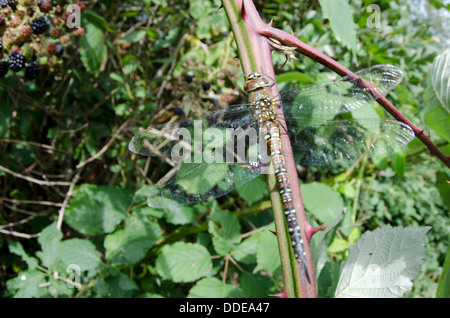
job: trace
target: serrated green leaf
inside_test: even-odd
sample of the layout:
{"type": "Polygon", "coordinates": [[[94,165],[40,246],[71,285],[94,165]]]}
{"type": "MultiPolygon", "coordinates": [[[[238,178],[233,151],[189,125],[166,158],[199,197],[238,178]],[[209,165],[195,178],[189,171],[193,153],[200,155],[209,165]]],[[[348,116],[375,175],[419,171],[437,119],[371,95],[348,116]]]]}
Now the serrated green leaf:
{"type": "Polygon", "coordinates": [[[245,297],[244,293],[238,287],[224,283],[218,279],[214,277],[208,277],[210,278],[205,278],[198,281],[193,288],[190,289],[188,296],[190,298],[234,298],[245,297]]]}
{"type": "Polygon", "coordinates": [[[168,244],[164,247],[162,252],[158,257],[156,261],[156,269],[159,275],[164,279],[169,279],[175,282],[189,282],[194,281],[204,276],[208,275],[212,268],[211,256],[206,248],[202,245],[182,242],[178,242],[170,246],[168,244]]]}
{"type": "Polygon", "coordinates": [[[234,259],[240,262],[248,264],[257,262],[256,261],[256,255],[258,242],[256,238],[255,240],[254,234],[244,240],[232,251],[232,255],[234,259]]]}
{"type": "Polygon", "coordinates": [[[424,101],[428,112],[425,117],[425,123],[443,138],[450,142],[450,49],[448,49],[440,55],[436,57],[431,67],[427,80],[429,89],[425,91],[424,101]]]}
{"type": "Polygon", "coordinates": [[[314,182],[307,184],[301,184],[301,190],[302,196],[305,208],[309,211],[318,219],[324,224],[329,224],[342,212],[344,208],[344,204],[342,199],[339,193],[333,190],[328,186],[324,184],[316,182],[314,182]]]}
{"type": "MultiPolygon", "coordinates": [[[[228,165],[225,163],[210,163],[212,164],[205,165],[204,168],[200,170],[199,169],[200,173],[196,174],[191,174],[177,181],[176,184],[182,187],[187,193],[192,194],[201,194],[206,193],[210,190],[227,175],[228,169],[228,165]]],[[[193,163],[188,165],[203,165],[205,164],[197,164],[193,163]]]]}
{"type": "Polygon", "coordinates": [[[162,237],[162,232],[158,224],[158,223],[146,220],[133,214],[133,215],[126,220],[124,230],[120,230],[106,236],[104,243],[106,251],[106,257],[112,264],[128,266],[136,263],[144,258],[149,248],[153,246],[158,239],[162,237]]]}
{"type": "Polygon", "coordinates": [[[258,242],[256,255],[257,261],[257,265],[253,272],[261,270],[265,270],[271,273],[273,273],[279,269],[281,265],[279,248],[277,240],[275,235],[267,230],[260,232],[254,234],[254,235],[258,242]]]}
{"type": "Polygon", "coordinates": [[[56,228],[56,221],[42,230],[38,240],[41,246],[42,252],[40,250],[36,255],[41,259],[42,263],[45,267],[49,268],[56,264],[58,257],[58,253],[57,253],[59,245],[63,236],[61,232],[56,228]]]}
{"type": "Polygon", "coordinates": [[[247,272],[244,272],[241,277],[239,288],[244,292],[246,297],[251,298],[261,298],[268,297],[268,291],[273,284],[273,283],[269,277],[256,274],[251,274],[247,272]]]}
{"type": "Polygon", "coordinates": [[[105,277],[103,276],[98,279],[95,286],[98,295],[109,298],[123,298],[131,296],[132,292],[139,289],[135,282],[131,278],[126,275],[122,273],[117,271],[111,270],[111,274],[105,277]]]}
{"type": "Polygon", "coordinates": [[[262,199],[268,192],[267,184],[265,180],[261,177],[259,177],[247,183],[246,183],[242,186],[240,186],[237,190],[240,196],[245,199],[245,202],[249,205],[251,205],[256,202],[262,199]]]}
{"type": "Polygon", "coordinates": [[[124,37],[122,38],[120,42],[123,43],[136,43],[142,40],[146,36],[147,32],[146,30],[140,30],[138,29],[128,34],[124,37]]]}
{"type": "Polygon", "coordinates": [[[437,293],[436,294],[436,298],[449,298],[450,296],[450,249],[448,249],[447,252],[446,257],[442,266],[442,272],[441,276],[439,280],[437,293]]]}
{"type": "Polygon", "coordinates": [[[331,244],[327,247],[327,252],[330,253],[338,253],[346,250],[349,246],[348,242],[344,239],[335,237],[331,244]]]}
{"type": "Polygon", "coordinates": [[[385,226],[372,232],[367,232],[358,240],[356,244],[350,247],[348,257],[341,269],[340,278],[335,293],[335,297],[401,297],[404,293],[412,288],[412,279],[416,277],[423,263],[423,259],[425,255],[424,240],[425,234],[429,231],[429,227],[416,229],[412,228],[393,228],[390,226],[385,226]]]}
{"type": "Polygon", "coordinates": [[[84,36],[80,40],[80,48],[79,50],[81,59],[84,65],[88,72],[96,74],[103,70],[104,62],[107,58],[107,47],[105,43],[104,35],[104,31],[93,24],[89,22],[86,22],[84,27],[86,31],[84,36]]]}
{"type": "Polygon", "coordinates": [[[38,260],[36,258],[28,256],[28,255],[23,248],[22,244],[20,242],[16,241],[8,241],[8,244],[10,252],[22,257],[23,261],[27,262],[28,269],[34,269],[36,268],[38,264],[38,260]]]}
{"type": "Polygon", "coordinates": [[[404,154],[401,150],[399,150],[389,155],[391,156],[392,162],[392,167],[393,167],[396,174],[399,178],[403,178],[405,174],[406,170],[406,158],[404,154]]]}
{"type": "Polygon", "coordinates": [[[14,298],[26,298],[41,297],[47,294],[47,290],[44,288],[40,288],[39,285],[46,282],[46,274],[37,270],[33,269],[28,271],[19,272],[17,277],[11,279],[6,282],[7,288],[9,291],[14,293],[14,298]]]}
{"type": "Polygon", "coordinates": [[[315,250],[315,256],[313,259],[315,262],[315,273],[316,277],[319,277],[320,273],[325,265],[327,258],[327,247],[334,236],[334,233],[337,227],[340,223],[344,214],[340,213],[327,227],[324,231],[317,246],[315,250]]]}
{"type": "Polygon", "coordinates": [[[73,239],[65,240],[60,243],[58,247],[58,254],[60,258],[66,265],[75,264],[79,266],[81,271],[85,271],[95,269],[101,265],[101,260],[97,252],[94,244],[89,241],[81,239],[75,238],[73,239]]]}
{"type": "Polygon", "coordinates": [[[356,25],[353,21],[352,8],[347,0],[319,0],[323,13],[324,17],[329,19],[331,28],[337,40],[343,44],[354,52],[356,52],[357,37],[356,36],[356,25]]]}
{"type": "Polygon", "coordinates": [[[111,233],[115,228],[125,217],[125,212],[129,205],[132,199],[132,195],[130,191],[126,189],[116,188],[112,186],[100,186],[84,184],[75,188],[72,199],[70,201],[70,206],[66,211],[65,220],[71,227],[84,234],[89,235],[95,235],[103,233],[111,233]]]}
{"type": "Polygon", "coordinates": [[[209,231],[212,235],[212,240],[214,248],[217,253],[222,256],[226,255],[231,251],[240,243],[241,239],[240,229],[241,229],[239,222],[236,216],[227,211],[217,211],[212,214],[209,223],[208,222],[209,231]]]}

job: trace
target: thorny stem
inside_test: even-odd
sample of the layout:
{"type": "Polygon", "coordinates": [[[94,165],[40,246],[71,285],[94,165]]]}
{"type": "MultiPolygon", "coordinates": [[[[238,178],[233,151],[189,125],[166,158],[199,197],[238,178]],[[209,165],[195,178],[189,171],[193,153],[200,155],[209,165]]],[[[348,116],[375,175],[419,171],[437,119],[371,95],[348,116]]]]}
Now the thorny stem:
{"type": "MultiPolygon", "coordinates": [[[[289,182],[294,198],[293,202],[297,215],[297,220],[299,224],[306,254],[308,272],[312,283],[301,284],[298,266],[292,254],[285,222],[279,192],[273,191],[277,186],[275,175],[269,175],[268,180],[273,208],[275,222],[280,250],[286,294],[290,297],[317,297],[316,293],[315,280],[309,243],[312,233],[317,230],[311,227],[307,222],[301,197],[298,178],[290,178],[289,182]]],[[[272,61],[272,49],[266,36],[262,36],[260,31],[267,27],[260,17],[252,1],[232,0],[223,0],[222,2],[233,30],[245,74],[249,74],[254,71],[258,71],[269,77],[275,78],[272,61]]],[[[297,173],[289,139],[286,133],[281,133],[281,139],[287,174],[296,177],[297,173]]],[[[278,107],[278,118],[282,126],[286,127],[282,110],[278,107]]],[[[274,96],[280,95],[275,84],[271,89],[274,96]]]]}

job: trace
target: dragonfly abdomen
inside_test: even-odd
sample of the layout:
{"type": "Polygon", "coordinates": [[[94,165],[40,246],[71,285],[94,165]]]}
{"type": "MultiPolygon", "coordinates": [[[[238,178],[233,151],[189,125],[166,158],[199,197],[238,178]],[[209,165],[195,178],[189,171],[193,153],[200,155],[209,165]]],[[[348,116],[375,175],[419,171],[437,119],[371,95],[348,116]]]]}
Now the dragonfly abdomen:
{"type": "Polygon", "coordinates": [[[295,258],[299,266],[301,276],[302,284],[305,284],[305,276],[309,283],[310,280],[306,265],[306,254],[297,219],[296,211],[293,202],[292,192],[289,185],[289,180],[285,165],[284,157],[281,151],[281,146],[280,131],[278,123],[271,121],[266,121],[262,127],[264,136],[269,148],[274,171],[279,187],[279,189],[283,205],[283,208],[294,253],[295,258]]]}

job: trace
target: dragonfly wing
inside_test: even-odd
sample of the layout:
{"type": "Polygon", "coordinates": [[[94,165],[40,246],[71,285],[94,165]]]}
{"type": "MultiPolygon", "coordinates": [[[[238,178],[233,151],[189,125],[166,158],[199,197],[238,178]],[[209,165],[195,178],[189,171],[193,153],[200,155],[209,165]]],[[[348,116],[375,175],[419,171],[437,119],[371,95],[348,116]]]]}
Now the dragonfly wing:
{"type": "MultiPolygon", "coordinates": [[[[316,116],[325,115],[333,115],[349,112],[363,107],[377,98],[366,88],[361,88],[356,85],[357,81],[348,76],[333,81],[324,83],[308,85],[289,90],[281,94],[281,102],[285,113],[291,113],[294,115],[312,115],[316,116]]],[[[403,78],[403,74],[401,70],[395,66],[391,65],[377,65],[361,70],[355,73],[362,79],[373,86],[380,94],[385,95],[399,84],[403,78]]]]}
{"type": "Polygon", "coordinates": [[[178,167],[173,169],[152,188],[149,194],[147,202],[149,206],[156,208],[169,208],[192,204],[201,201],[205,201],[220,197],[239,187],[260,175],[259,171],[250,166],[236,164],[231,166],[225,163],[193,163],[191,164],[183,164],[178,167]]]}
{"type": "Polygon", "coordinates": [[[345,163],[352,163],[365,154],[369,157],[375,157],[382,156],[395,151],[407,145],[415,136],[413,131],[408,125],[394,120],[384,119],[359,119],[337,120],[305,120],[297,119],[294,123],[290,117],[287,122],[290,138],[295,158],[297,162],[303,165],[311,165],[322,166],[329,165],[333,166],[345,163]]]}
{"type": "MultiPolygon", "coordinates": [[[[182,149],[185,153],[192,154],[198,148],[202,149],[206,141],[204,140],[205,133],[210,134],[215,131],[214,138],[218,135],[223,137],[222,142],[226,143],[224,139],[237,134],[236,132],[227,135],[227,129],[231,131],[236,130],[241,127],[244,129],[255,126],[252,113],[248,105],[244,104],[242,105],[235,105],[209,113],[202,118],[155,126],[141,131],[133,137],[129,144],[129,150],[140,155],[166,157],[179,157],[179,153],[182,149]]],[[[217,143],[220,141],[213,140],[217,143]]]]}

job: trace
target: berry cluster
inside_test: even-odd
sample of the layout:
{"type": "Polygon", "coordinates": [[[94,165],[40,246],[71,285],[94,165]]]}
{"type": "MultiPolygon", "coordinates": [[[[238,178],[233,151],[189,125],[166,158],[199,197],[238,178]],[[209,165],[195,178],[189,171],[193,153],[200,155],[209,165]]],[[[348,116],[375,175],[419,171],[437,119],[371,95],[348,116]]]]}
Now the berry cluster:
{"type": "Polygon", "coordinates": [[[52,0],[0,0],[0,78],[5,77],[9,71],[18,72],[25,68],[24,77],[29,80],[36,79],[44,69],[55,70],[61,65],[65,49],[70,42],[71,36],[83,36],[85,31],[82,27],[77,27],[75,21],[80,18],[75,13],[85,11],[86,5],[80,1],[52,0]]]}

